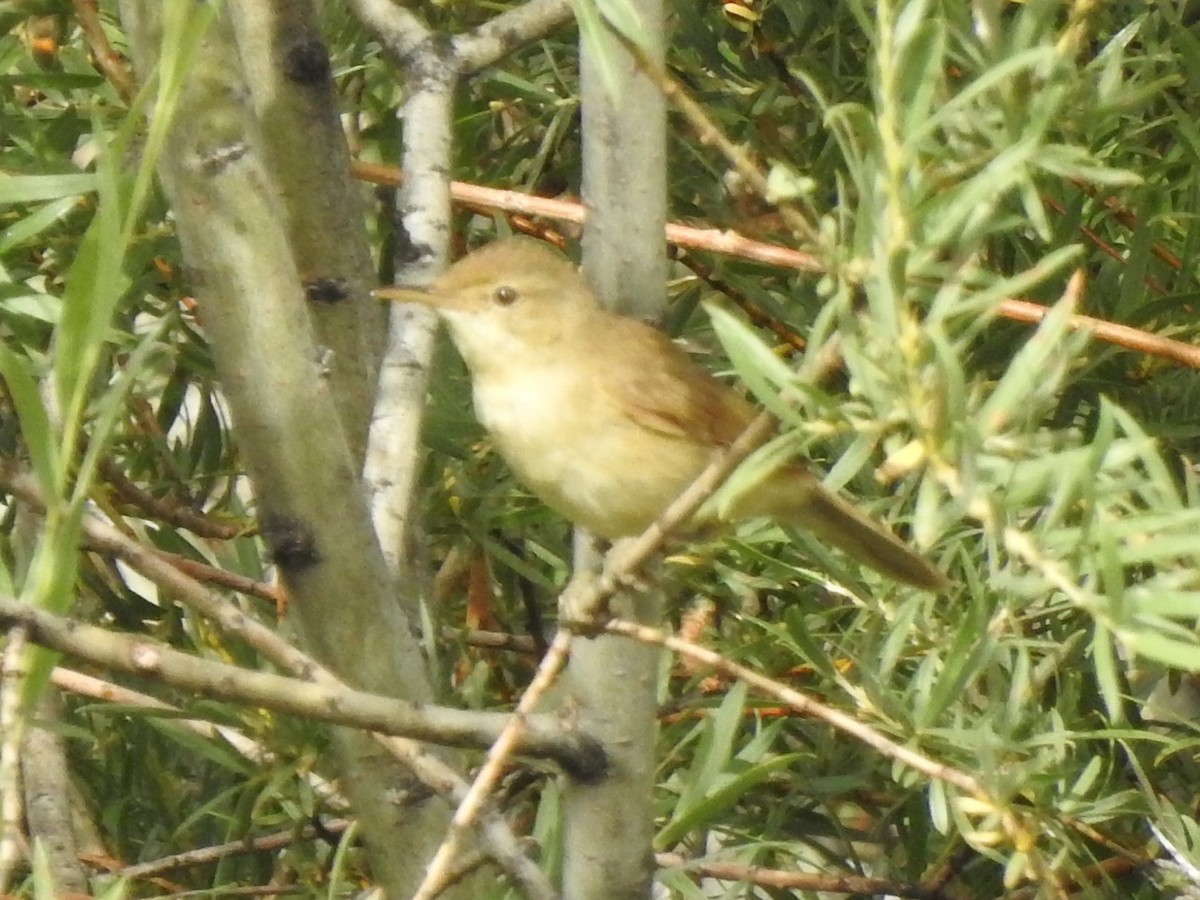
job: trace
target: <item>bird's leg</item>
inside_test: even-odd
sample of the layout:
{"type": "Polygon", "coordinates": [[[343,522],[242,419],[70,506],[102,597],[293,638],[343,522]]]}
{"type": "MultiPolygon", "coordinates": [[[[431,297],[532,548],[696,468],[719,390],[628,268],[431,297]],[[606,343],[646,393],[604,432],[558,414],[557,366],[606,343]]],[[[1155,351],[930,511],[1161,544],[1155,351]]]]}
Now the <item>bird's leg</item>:
{"type": "Polygon", "coordinates": [[[598,592],[598,581],[609,545],[607,541],[577,527],[574,533],[573,573],[570,581],[560,596],[558,613],[560,623],[582,633],[597,633],[597,625],[611,617],[608,607],[608,597],[598,592]]]}
{"type": "Polygon", "coordinates": [[[608,548],[608,552],[601,555],[605,542],[589,537],[586,546],[577,538],[575,560],[575,573],[559,599],[559,621],[578,632],[588,634],[598,633],[598,625],[614,617],[630,617],[632,610],[629,595],[648,592],[654,584],[642,576],[639,570],[645,566],[642,562],[625,562],[635,543],[634,539],[620,539],[608,548]],[[617,590],[607,588],[601,583],[605,574],[612,579],[617,590]]]}
{"type": "Polygon", "coordinates": [[[653,582],[644,577],[642,570],[647,567],[647,561],[627,562],[637,543],[636,538],[623,538],[613,543],[606,557],[606,569],[616,574],[617,579],[623,588],[635,593],[644,593],[652,588],[653,582]]]}
{"type": "Polygon", "coordinates": [[[600,633],[600,627],[610,616],[608,597],[596,597],[595,586],[599,578],[598,571],[577,569],[559,598],[558,615],[559,623],[576,633],[586,636],[594,636],[600,633]]]}

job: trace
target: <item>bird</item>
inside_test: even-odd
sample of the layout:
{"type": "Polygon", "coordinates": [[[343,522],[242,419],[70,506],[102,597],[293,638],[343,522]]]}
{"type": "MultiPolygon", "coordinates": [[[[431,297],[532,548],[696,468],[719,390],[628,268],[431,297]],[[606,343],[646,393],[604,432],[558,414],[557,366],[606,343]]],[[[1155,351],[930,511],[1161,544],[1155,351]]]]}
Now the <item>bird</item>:
{"type": "MultiPolygon", "coordinates": [[[[374,291],[381,299],[420,303],[438,312],[470,373],[475,414],[518,479],[545,504],[577,526],[613,541],[641,533],[704,470],[716,453],[734,441],[758,415],[755,406],[697,362],[656,327],[604,308],[577,268],[563,254],[538,240],[518,235],[485,244],[447,268],[427,289],[388,286],[374,291]]],[[[803,459],[793,459],[706,516],[718,520],[688,523],[698,528],[763,517],[802,528],[891,579],[937,593],[949,586],[943,572],[885,527],[824,486],[803,459]]]]}

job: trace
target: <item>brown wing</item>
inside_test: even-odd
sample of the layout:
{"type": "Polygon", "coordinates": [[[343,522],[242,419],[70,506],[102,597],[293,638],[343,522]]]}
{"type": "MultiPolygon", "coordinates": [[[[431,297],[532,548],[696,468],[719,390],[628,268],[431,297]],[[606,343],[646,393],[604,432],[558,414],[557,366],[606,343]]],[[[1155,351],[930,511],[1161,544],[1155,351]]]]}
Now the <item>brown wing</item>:
{"type": "Polygon", "coordinates": [[[684,438],[709,446],[725,446],[737,438],[755,416],[756,409],[732,389],[715,378],[666,336],[645,323],[613,314],[606,323],[606,333],[599,339],[612,342],[615,359],[639,361],[624,365],[621,372],[605,372],[604,387],[630,418],[642,426],[666,435],[684,438]]]}

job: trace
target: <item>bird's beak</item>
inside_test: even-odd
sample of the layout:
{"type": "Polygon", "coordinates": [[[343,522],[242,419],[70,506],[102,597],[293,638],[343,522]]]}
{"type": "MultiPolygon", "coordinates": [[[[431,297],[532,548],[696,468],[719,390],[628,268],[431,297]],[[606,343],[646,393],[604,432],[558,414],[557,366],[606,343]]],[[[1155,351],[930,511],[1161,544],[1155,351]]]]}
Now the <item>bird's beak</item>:
{"type": "Polygon", "coordinates": [[[429,307],[435,307],[439,304],[437,295],[429,288],[404,287],[395,285],[381,287],[372,291],[372,296],[381,300],[419,304],[429,307]]]}

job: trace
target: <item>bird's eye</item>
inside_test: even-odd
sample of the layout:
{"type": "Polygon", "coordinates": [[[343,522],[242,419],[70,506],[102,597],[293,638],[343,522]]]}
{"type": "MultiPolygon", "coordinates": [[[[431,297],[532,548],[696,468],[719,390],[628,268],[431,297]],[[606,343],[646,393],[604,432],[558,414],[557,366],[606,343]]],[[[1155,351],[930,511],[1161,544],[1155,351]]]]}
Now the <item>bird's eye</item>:
{"type": "Polygon", "coordinates": [[[518,299],[519,294],[516,288],[508,285],[501,285],[494,290],[493,295],[493,299],[498,303],[505,306],[510,305],[518,299]]]}

